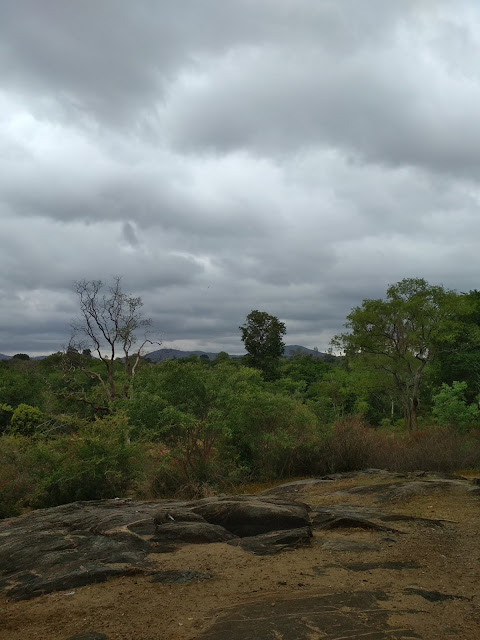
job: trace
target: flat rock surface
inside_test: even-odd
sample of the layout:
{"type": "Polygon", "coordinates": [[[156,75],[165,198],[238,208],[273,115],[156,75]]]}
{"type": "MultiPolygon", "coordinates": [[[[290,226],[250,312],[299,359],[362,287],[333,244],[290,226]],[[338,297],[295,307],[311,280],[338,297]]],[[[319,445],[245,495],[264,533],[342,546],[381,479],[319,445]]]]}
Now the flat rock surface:
{"type": "Polygon", "coordinates": [[[250,640],[254,638],[309,640],[313,638],[327,638],[331,640],[339,640],[365,638],[369,640],[395,640],[399,638],[420,638],[412,630],[401,626],[391,626],[388,622],[388,611],[378,606],[379,601],[388,601],[386,594],[382,592],[359,591],[352,593],[320,595],[311,597],[281,600],[277,602],[259,602],[237,607],[224,619],[218,622],[208,631],[200,636],[203,640],[250,640]]]}
{"type": "Polygon", "coordinates": [[[119,640],[261,639],[270,640],[404,640],[418,638],[425,640],[472,640],[480,637],[480,497],[469,489],[478,486],[463,478],[424,473],[390,474],[379,469],[364,472],[291,482],[255,496],[212,497],[198,502],[170,501],[135,502],[123,500],[76,503],[0,521],[0,640],[67,640],[73,638],[103,638],[119,640]],[[185,527],[192,533],[200,524],[203,531],[223,531],[228,541],[180,540],[172,533],[185,527]],[[336,528],[321,528],[325,522],[336,522],[336,528]]]}

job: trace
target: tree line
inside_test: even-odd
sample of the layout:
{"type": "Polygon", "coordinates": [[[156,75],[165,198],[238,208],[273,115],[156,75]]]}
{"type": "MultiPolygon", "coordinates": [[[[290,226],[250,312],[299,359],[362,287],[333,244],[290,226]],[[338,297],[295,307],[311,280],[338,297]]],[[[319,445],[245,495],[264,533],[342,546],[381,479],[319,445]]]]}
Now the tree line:
{"type": "Polygon", "coordinates": [[[97,280],[76,282],[80,313],[73,324],[72,339],[65,350],[36,362],[24,354],[0,363],[0,515],[12,515],[28,508],[127,494],[148,497],[178,494],[202,495],[246,483],[374,466],[402,469],[426,467],[447,470],[480,464],[479,426],[480,344],[480,292],[458,293],[419,279],[406,279],[389,287],[384,298],[364,301],[347,316],[345,330],[331,341],[337,357],[328,359],[309,356],[283,357],[286,326],[276,316],[254,309],[239,328],[247,353],[243,359],[231,359],[223,352],[213,361],[194,357],[154,364],[142,355],[145,346],[159,343],[152,332],[152,323],[143,316],[141,298],[124,293],[119,278],[108,286],[97,280]]]}

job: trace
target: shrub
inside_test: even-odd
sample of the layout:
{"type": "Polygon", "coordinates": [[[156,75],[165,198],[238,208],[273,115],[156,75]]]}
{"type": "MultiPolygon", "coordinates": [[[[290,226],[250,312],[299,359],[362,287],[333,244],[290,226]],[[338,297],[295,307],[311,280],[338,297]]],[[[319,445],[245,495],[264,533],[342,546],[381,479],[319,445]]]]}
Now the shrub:
{"type": "Polygon", "coordinates": [[[356,415],[337,422],[334,425],[325,448],[326,461],[329,473],[333,473],[359,470],[376,465],[372,464],[375,450],[379,444],[379,438],[375,430],[368,426],[356,415]]]}
{"type": "Polygon", "coordinates": [[[15,516],[20,514],[25,507],[27,496],[31,495],[35,489],[36,485],[36,479],[32,473],[33,469],[24,464],[27,450],[30,445],[30,441],[26,438],[20,436],[8,435],[3,435],[0,439],[0,518],[15,516]]]}
{"type": "Polygon", "coordinates": [[[447,384],[442,384],[441,389],[433,398],[434,405],[433,414],[440,425],[463,431],[478,423],[480,416],[478,406],[474,405],[468,405],[465,396],[467,389],[467,382],[460,382],[456,381],[450,386],[447,384]]]}
{"type": "Polygon", "coordinates": [[[61,438],[52,442],[47,454],[47,461],[55,463],[44,478],[31,506],[51,506],[79,500],[91,500],[117,497],[123,495],[130,489],[141,468],[141,453],[143,447],[141,443],[131,443],[129,437],[129,428],[127,420],[124,415],[113,415],[86,425],[70,438],[61,438]]]}
{"type": "Polygon", "coordinates": [[[19,435],[30,436],[38,435],[39,427],[47,421],[43,413],[36,407],[25,404],[20,404],[13,413],[10,423],[10,428],[12,432],[19,435]]]}
{"type": "Polygon", "coordinates": [[[14,410],[11,406],[5,403],[0,403],[0,433],[6,430],[5,429],[9,427],[14,410]]]}
{"type": "Polygon", "coordinates": [[[128,422],[124,416],[115,415],[83,426],[74,435],[64,435],[49,439],[33,439],[16,434],[2,436],[0,443],[0,513],[3,517],[17,514],[28,508],[43,508],[80,500],[111,498],[124,495],[135,488],[135,481],[140,475],[145,458],[145,445],[139,442],[130,443],[128,422]]]}
{"type": "Polygon", "coordinates": [[[298,474],[310,473],[317,452],[316,446],[321,438],[317,420],[313,412],[305,405],[293,398],[274,394],[260,390],[250,393],[246,393],[230,416],[230,442],[243,466],[249,469],[255,479],[266,480],[298,474]]]}
{"type": "Polygon", "coordinates": [[[376,430],[363,424],[358,418],[351,418],[334,424],[329,441],[323,451],[323,461],[329,472],[336,472],[360,470],[371,467],[403,472],[422,470],[445,472],[451,472],[459,469],[476,468],[480,467],[480,442],[475,432],[458,433],[447,428],[431,427],[413,432],[403,432],[381,429],[376,430]]]}

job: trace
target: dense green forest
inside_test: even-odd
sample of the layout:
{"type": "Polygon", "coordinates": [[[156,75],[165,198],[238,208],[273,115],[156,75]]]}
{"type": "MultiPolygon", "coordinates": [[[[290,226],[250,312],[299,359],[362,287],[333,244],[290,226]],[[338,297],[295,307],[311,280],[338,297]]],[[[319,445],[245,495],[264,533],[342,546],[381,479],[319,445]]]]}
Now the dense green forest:
{"type": "Polygon", "coordinates": [[[337,357],[282,357],[282,340],[287,328],[276,317],[254,310],[239,329],[248,354],[242,359],[231,359],[223,352],[214,361],[196,357],[153,364],[140,355],[140,348],[155,342],[148,339],[135,343],[137,332],[150,326],[141,313],[141,300],[124,295],[118,278],[104,295],[101,282],[76,283],[82,320],[75,328],[75,336],[84,335],[65,350],[39,361],[22,354],[0,364],[0,517],[15,515],[29,508],[47,507],[67,502],[129,495],[146,498],[178,495],[201,496],[283,478],[325,474],[377,466],[394,470],[436,469],[445,471],[480,467],[480,291],[452,292],[418,279],[406,279],[388,288],[384,299],[365,300],[347,316],[345,332],[331,341],[337,357]]]}

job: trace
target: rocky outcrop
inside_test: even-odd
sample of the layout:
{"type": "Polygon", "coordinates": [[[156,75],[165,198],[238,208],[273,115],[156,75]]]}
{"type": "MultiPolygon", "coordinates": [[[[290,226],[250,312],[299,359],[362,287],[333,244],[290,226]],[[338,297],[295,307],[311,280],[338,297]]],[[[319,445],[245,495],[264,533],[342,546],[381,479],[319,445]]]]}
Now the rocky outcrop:
{"type": "Polygon", "coordinates": [[[307,543],[311,535],[309,508],[299,503],[252,496],[241,496],[228,498],[212,498],[195,502],[165,501],[137,502],[125,500],[112,500],[74,503],[50,509],[39,510],[19,517],[0,521],[0,587],[10,599],[27,599],[44,593],[75,588],[121,575],[157,573],[150,554],[174,551],[180,544],[204,544],[235,541],[242,537],[242,548],[253,553],[275,553],[307,543]]]}
{"type": "Polygon", "coordinates": [[[222,527],[204,521],[202,522],[173,522],[164,524],[157,527],[155,536],[152,538],[152,542],[161,542],[199,544],[225,542],[237,537],[222,527]]]}
{"type": "Polygon", "coordinates": [[[270,555],[274,555],[286,550],[293,550],[303,546],[307,546],[311,545],[312,531],[310,527],[304,527],[296,529],[268,533],[250,537],[238,538],[229,542],[230,545],[239,546],[246,551],[263,556],[270,555]]]}
{"type": "Polygon", "coordinates": [[[255,536],[275,531],[306,527],[310,526],[309,506],[303,503],[271,498],[265,498],[249,496],[214,499],[205,499],[191,506],[191,510],[195,513],[200,515],[208,522],[223,527],[232,533],[240,537],[255,536]]]}
{"type": "MultiPolygon", "coordinates": [[[[408,524],[431,529],[445,527],[445,521],[384,512],[371,501],[387,502],[440,491],[450,492],[458,487],[478,489],[478,485],[456,477],[442,477],[438,474],[389,474],[383,471],[371,470],[362,475],[377,475],[380,481],[325,494],[335,496],[335,504],[318,506],[312,509],[306,503],[284,499],[285,491],[279,486],[275,491],[254,496],[214,497],[196,501],[147,501],[111,500],[73,503],[50,509],[39,510],[19,517],[0,521],[0,590],[10,599],[28,599],[43,593],[72,589],[121,575],[148,574],[159,580],[183,580],[181,576],[160,576],[157,553],[170,553],[182,545],[226,543],[258,555],[270,555],[312,544],[312,527],[318,531],[317,542],[329,551],[375,551],[397,540],[377,533],[406,533],[391,527],[390,523],[408,524]],[[330,538],[328,530],[365,529],[375,536],[371,542],[330,538]],[[340,493],[352,495],[368,495],[370,506],[338,505],[340,493]]],[[[288,494],[323,483],[332,484],[332,478],[322,478],[285,484],[288,494]]],[[[192,576],[191,567],[179,567],[180,575],[192,576]]],[[[198,575],[191,579],[207,579],[198,575]]]]}

